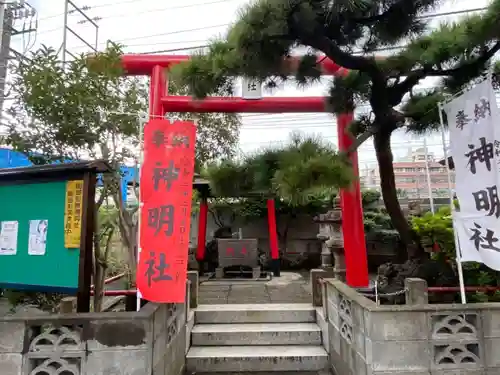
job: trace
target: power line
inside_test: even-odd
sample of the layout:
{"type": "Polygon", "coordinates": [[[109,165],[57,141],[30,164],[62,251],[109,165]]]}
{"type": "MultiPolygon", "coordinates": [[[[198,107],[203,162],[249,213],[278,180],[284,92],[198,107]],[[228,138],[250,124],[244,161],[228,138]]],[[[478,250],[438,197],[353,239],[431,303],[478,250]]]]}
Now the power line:
{"type": "MultiPolygon", "coordinates": [[[[163,45],[183,45],[194,44],[195,46],[199,46],[208,41],[204,40],[197,39],[197,40],[179,40],[160,42],[154,44],[158,46],[163,45]]],[[[130,47],[138,47],[151,46],[148,44],[142,43],[139,43],[135,44],[128,44],[125,46],[130,47]]],[[[189,47],[179,47],[183,49],[186,48],[191,48],[189,47]]]]}
{"type": "MultiPolygon", "coordinates": [[[[115,42],[121,42],[131,40],[138,40],[147,38],[151,38],[160,36],[171,35],[188,32],[201,31],[206,29],[222,27],[226,27],[232,25],[229,23],[223,24],[203,27],[195,28],[163,33],[152,34],[143,36],[127,38],[118,40],[115,42]]],[[[483,11],[487,9],[487,6],[482,8],[475,8],[456,11],[437,13],[426,15],[419,17],[421,19],[432,19],[436,18],[475,12],[483,11]]],[[[42,34],[54,31],[60,28],[56,28],[48,31],[41,30],[38,34],[42,34]]],[[[396,48],[400,47],[384,47],[379,50],[386,50],[396,48]]],[[[110,16],[108,17],[103,17],[100,21],[114,18],[114,16],[110,16]]],[[[78,46],[77,49],[84,46],[78,46]]],[[[104,42],[99,44],[105,44],[104,42]]],[[[147,45],[152,45],[150,44],[144,44],[147,45]]]]}
{"type": "MultiPolygon", "coordinates": [[[[278,140],[266,141],[244,142],[239,142],[240,146],[248,145],[263,146],[267,145],[271,146],[275,144],[286,144],[290,143],[290,139],[276,139],[278,140]]],[[[422,148],[424,144],[412,144],[400,142],[401,143],[391,143],[391,149],[394,151],[400,151],[417,148],[422,148]]],[[[376,152],[372,145],[370,148],[365,142],[358,150],[359,153],[364,152],[376,152]]],[[[333,142],[339,139],[335,136],[324,136],[320,137],[325,140],[333,142]]],[[[427,143],[427,147],[437,148],[438,147],[442,147],[442,143],[427,143]]],[[[305,134],[311,134],[310,132],[305,134]]]]}
{"type": "Polygon", "coordinates": [[[204,3],[196,4],[190,4],[173,8],[165,8],[165,7],[153,9],[148,9],[143,11],[135,12],[131,12],[119,14],[114,14],[111,16],[97,17],[99,21],[104,20],[122,18],[132,17],[136,17],[142,15],[153,13],[161,13],[174,10],[191,8],[204,6],[221,4],[234,1],[236,0],[215,0],[213,1],[204,3]]]}
{"type": "MultiPolygon", "coordinates": [[[[103,19],[122,18],[128,16],[136,16],[136,15],[157,12],[169,11],[173,10],[190,8],[210,5],[231,2],[236,0],[215,0],[213,1],[194,4],[189,4],[171,7],[165,7],[157,9],[149,9],[149,10],[118,15],[109,16],[99,19],[99,21],[103,19]]],[[[101,9],[106,7],[117,6],[117,5],[121,6],[125,4],[135,3],[140,1],[143,2],[143,0],[131,0],[127,1],[122,1],[96,5],[94,6],[82,6],[81,9],[87,12],[96,9],[101,9]]],[[[40,21],[45,20],[56,18],[64,15],[64,13],[59,13],[54,15],[48,16],[40,19],[40,21]]]]}
{"type": "MultiPolygon", "coordinates": [[[[228,24],[218,24],[220,25],[215,25],[195,28],[187,29],[180,30],[148,35],[133,37],[123,39],[115,40],[115,42],[121,42],[133,40],[137,40],[156,37],[160,36],[173,35],[190,32],[201,31],[228,26],[228,24]]],[[[102,43],[100,44],[104,44],[106,43],[102,43]]]]}
{"type": "MultiPolygon", "coordinates": [[[[123,39],[115,40],[113,41],[118,43],[131,40],[137,40],[162,36],[173,35],[191,32],[200,31],[217,28],[224,27],[229,24],[222,24],[220,25],[214,25],[210,26],[179,30],[161,33],[132,37],[123,39]]],[[[106,45],[106,42],[102,42],[98,45],[106,45]]],[[[59,30],[63,28],[52,29],[51,31],[59,30]]],[[[73,48],[80,48],[84,46],[81,45],[73,48]]],[[[143,44],[146,45],[155,45],[154,44],[143,44]]],[[[39,32],[39,35],[44,33],[43,32],[39,32]]]]}
{"type": "MultiPolygon", "coordinates": [[[[211,45],[207,44],[200,44],[200,45],[171,49],[156,50],[145,52],[136,52],[139,54],[152,54],[174,52],[188,51],[190,50],[207,48],[211,45]]],[[[438,13],[431,15],[422,16],[421,18],[433,18],[473,12],[483,11],[488,8],[476,8],[464,10],[448,12],[438,13]]],[[[229,24],[217,25],[201,28],[197,28],[162,34],[154,34],[149,36],[137,37],[133,39],[140,39],[150,37],[155,37],[161,35],[171,35],[169,34],[199,31],[210,28],[214,28],[228,26],[229,24]]],[[[381,52],[395,50],[405,48],[407,45],[402,45],[398,46],[390,46],[377,48],[372,52],[381,52]]],[[[165,42],[163,43],[142,43],[130,45],[130,44],[124,46],[126,47],[135,47],[168,44],[176,44],[181,42],[165,42]]],[[[199,43],[204,41],[186,41],[186,43],[199,43]]],[[[118,40],[118,42],[124,42],[122,41],[132,40],[131,37],[127,39],[118,40]]],[[[363,54],[363,51],[358,51],[353,54],[363,54]]],[[[74,48],[85,48],[86,46],[81,45],[74,48]]]]}

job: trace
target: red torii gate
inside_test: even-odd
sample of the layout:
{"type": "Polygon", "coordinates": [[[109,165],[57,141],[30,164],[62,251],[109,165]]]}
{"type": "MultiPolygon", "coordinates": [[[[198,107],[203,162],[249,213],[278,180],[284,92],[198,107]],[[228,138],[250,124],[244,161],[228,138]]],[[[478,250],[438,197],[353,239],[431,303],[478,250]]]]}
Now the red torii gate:
{"type": "MultiPolygon", "coordinates": [[[[168,112],[218,112],[235,113],[239,112],[278,113],[325,112],[325,102],[324,97],[279,97],[263,98],[259,100],[246,100],[241,98],[223,97],[210,97],[200,101],[194,100],[188,96],[168,96],[168,87],[167,68],[189,60],[190,55],[162,55],[131,54],[122,56],[122,64],[126,75],[145,75],[151,77],[149,99],[149,115],[153,118],[161,118],[168,112]]],[[[345,252],[346,274],[347,283],[354,287],[366,287],[369,283],[365,240],[359,181],[357,179],[350,189],[341,189],[340,198],[342,214],[342,226],[345,252]]],[[[274,199],[268,199],[267,203],[271,257],[274,263],[279,263],[279,252],[276,225],[274,199]]],[[[337,123],[337,130],[339,142],[338,146],[340,151],[347,151],[354,141],[347,131],[347,127],[353,119],[353,113],[346,113],[338,116],[337,123]]],[[[198,236],[197,256],[199,260],[204,258],[206,235],[207,211],[207,201],[201,202],[198,236]]],[[[322,75],[334,75],[347,74],[346,70],[327,58],[322,58],[317,62],[321,65],[322,75]]],[[[359,176],[357,152],[350,155],[355,174],[359,176]]],[[[291,71],[297,66],[297,58],[290,58],[285,61],[286,65],[291,71]]]]}

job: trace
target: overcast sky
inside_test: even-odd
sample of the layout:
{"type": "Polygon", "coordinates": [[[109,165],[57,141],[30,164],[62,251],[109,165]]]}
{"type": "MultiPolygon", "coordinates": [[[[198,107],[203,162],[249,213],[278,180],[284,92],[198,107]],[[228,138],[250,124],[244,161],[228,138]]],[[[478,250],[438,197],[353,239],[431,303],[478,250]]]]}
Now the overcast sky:
{"type": "MultiPolygon", "coordinates": [[[[90,18],[99,17],[98,46],[101,50],[109,39],[126,45],[125,51],[135,53],[195,47],[204,45],[212,37],[224,32],[229,24],[237,18],[239,8],[249,0],[126,0],[72,0],[78,7],[91,7],[85,11],[90,18]]],[[[337,143],[335,119],[329,114],[249,114],[243,117],[243,126],[241,130],[240,148],[244,153],[266,145],[286,141],[291,131],[299,130],[308,133],[320,134],[332,142],[337,143]]],[[[19,51],[36,49],[41,43],[57,48],[61,45],[63,36],[63,26],[64,0],[30,0],[30,4],[37,8],[39,21],[36,39],[15,37],[12,45],[19,51]]],[[[68,25],[90,44],[94,44],[96,37],[95,28],[88,23],[78,23],[85,19],[75,12],[69,16],[68,25]]],[[[311,96],[324,95],[326,91],[326,83],[303,90],[298,89],[291,85],[264,95],[287,96],[311,96]]],[[[402,157],[411,149],[423,145],[423,138],[412,140],[405,133],[393,135],[393,147],[396,157],[402,157]]],[[[436,13],[475,9],[486,6],[488,0],[455,0],[446,2],[436,13]]],[[[376,162],[372,144],[369,140],[360,151],[360,169],[364,169],[376,162]]],[[[74,53],[90,51],[86,45],[72,35],[68,33],[68,49],[74,53]]],[[[439,157],[443,154],[440,134],[426,138],[429,149],[439,157]]],[[[452,20],[458,16],[445,16],[432,19],[434,24],[448,20],[452,20]]],[[[433,81],[424,81],[422,87],[432,87],[433,81]]],[[[191,50],[183,50],[175,53],[186,54],[191,50]]]]}

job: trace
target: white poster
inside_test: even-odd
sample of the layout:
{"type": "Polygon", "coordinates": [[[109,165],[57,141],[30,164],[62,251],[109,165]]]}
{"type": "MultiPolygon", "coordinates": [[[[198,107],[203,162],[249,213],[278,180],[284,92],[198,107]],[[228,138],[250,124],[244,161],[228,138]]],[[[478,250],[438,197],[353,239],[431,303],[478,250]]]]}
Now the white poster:
{"type": "Polygon", "coordinates": [[[46,251],[47,237],[48,224],[48,220],[30,220],[29,225],[29,232],[28,255],[45,255],[46,251]]]}
{"type": "Polygon", "coordinates": [[[0,255],[16,255],[17,251],[17,247],[18,231],[19,225],[18,221],[2,221],[0,228],[0,255]]]}
{"type": "Polygon", "coordinates": [[[481,215],[492,216],[496,218],[500,218],[500,206],[497,186],[500,175],[499,169],[500,165],[500,137],[496,137],[500,132],[495,125],[500,117],[493,88],[490,80],[485,80],[449,103],[443,106],[447,116],[450,134],[451,155],[454,161],[456,177],[456,193],[459,201],[461,213],[467,215],[481,215]]]}
{"type": "Polygon", "coordinates": [[[466,216],[459,213],[454,213],[454,227],[457,239],[457,259],[462,262],[472,261],[482,263],[495,270],[500,271],[500,231],[499,220],[493,216],[466,216]]]}

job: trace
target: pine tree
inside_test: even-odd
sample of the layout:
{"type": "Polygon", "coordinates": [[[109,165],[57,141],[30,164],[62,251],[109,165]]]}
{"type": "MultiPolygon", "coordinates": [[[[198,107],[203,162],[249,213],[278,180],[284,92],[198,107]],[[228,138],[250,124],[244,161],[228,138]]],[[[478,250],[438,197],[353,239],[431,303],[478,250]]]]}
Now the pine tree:
{"type": "Polygon", "coordinates": [[[329,95],[326,99],[333,113],[349,112],[362,102],[371,105],[371,114],[358,117],[349,129],[356,138],[356,147],[369,138],[373,139],[380,172],[383,199],[394,226],[408,248],[410,257],[419,258],[424,254],[423,249],[402,212],[398,200],[393,167],[393,156],[390,144],[391,134],[398,128],[419,132],[432,131],[439,123],[436,103],[478,77],[487,69],[489,61],[500,48],[500,0],[493,0],[485,12],[465,16],[455,23],[443,24],[433,31],[428,27],[429,17],[421,17],[435,9],[441,2],[434,0],[258,0],[243,8],[239,18],[223,38],[213,41],[208,48],[208,53],[196,55],[189,63],[178,66],[174,72],[180,81],[188,86],[195,97],[202,98],[217,89],[232,87],[234,76],[245,76],[259,79],[270,87],[290,78],[282,59],[289,57],[295,47],[304,46],[310,50],[301,58],[293,77],[299,86],[314,83],[321,77],[317,60],[322,54],[351,71],[347,76],[333,78],[329,95]],[[413,93],[415,86],[426,77],[442,77],[442,81],[436,89],[423,93],[413,93]],[[377,49],[407,44],[388,58],[377,58],[377,49]]]}

